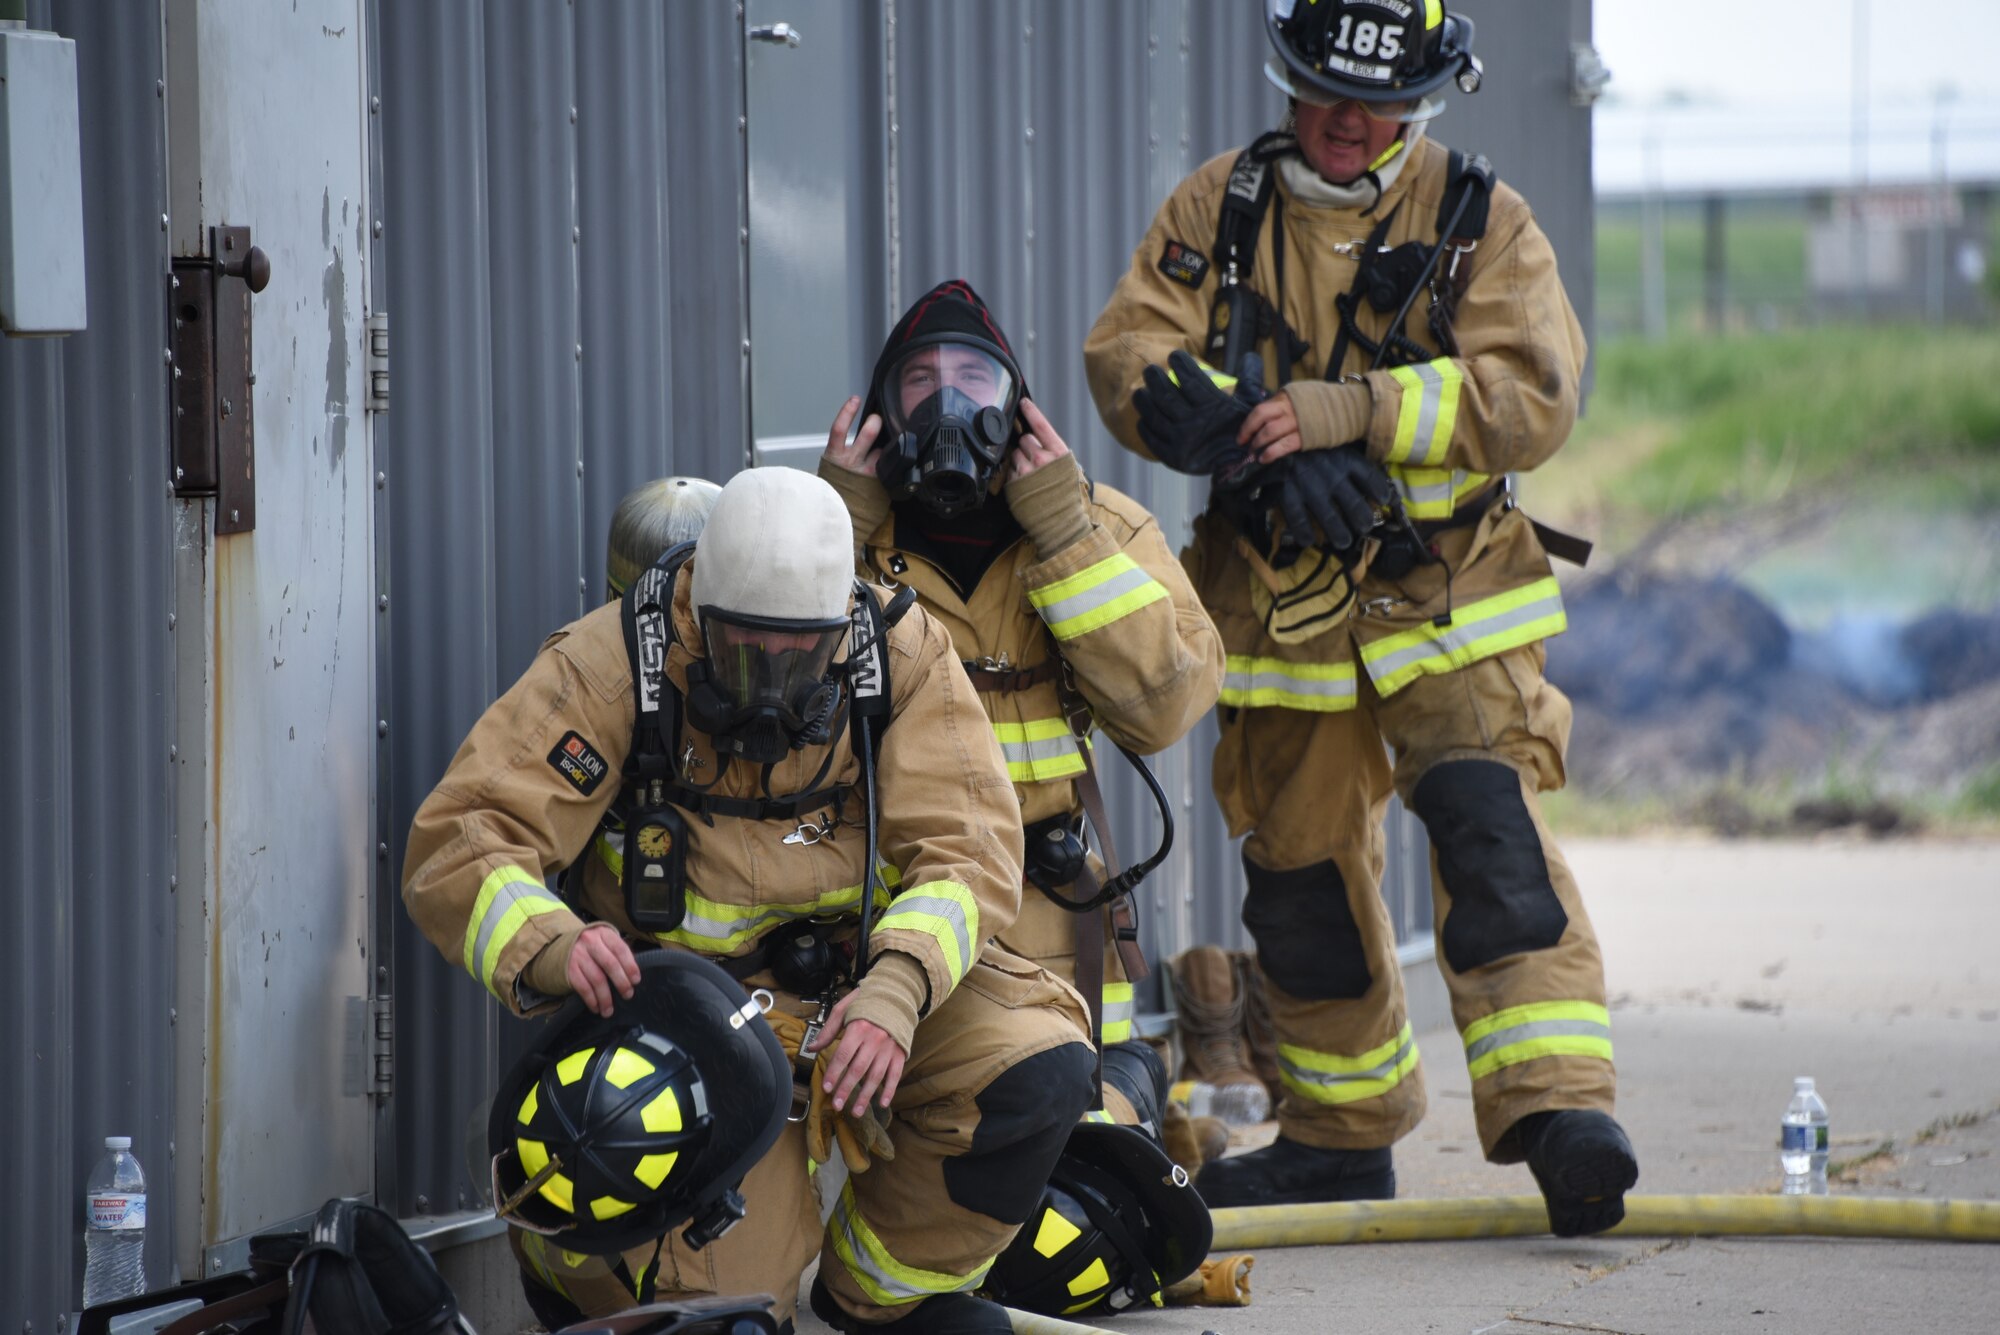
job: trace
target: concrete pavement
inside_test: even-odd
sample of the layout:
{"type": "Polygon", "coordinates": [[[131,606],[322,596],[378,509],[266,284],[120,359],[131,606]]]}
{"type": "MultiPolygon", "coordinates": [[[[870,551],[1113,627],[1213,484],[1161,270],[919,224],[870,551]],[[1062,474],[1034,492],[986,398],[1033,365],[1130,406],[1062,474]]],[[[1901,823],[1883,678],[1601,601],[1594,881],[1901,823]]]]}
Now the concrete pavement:
{"type": "MultiPolygon", "coordinates": [[[[1641,1192],[1775,1191],[1776,1129],[1795,1074],[1814,1074],[1830,1107],[1835,1162],[1849,1165],[1835,1191],[2000,1199],[2000,872],[2000,845],[1923,842],[1739,844],[1667,840],[1578,843],[1569,850],[1605,947],[1621,1085],[1620,1114],[1642,1158],[1641,1192]]],[[[1785,1239],[1538,1239],[1265,1250],[1254,1269],[1252,1307],[1135,1313],[1104,1323],[1137,1335],[1293,1332],[1472,1332],[1537,1335],[1579,1330],[1653,1335],[2000,1331],[2000,1248],[1976,1245],[1785,1239]]],[[[1397,1149],[1404,1197],[1530,1192],[1526,1169],[1498,1169],[1479,1160],[1458,1037],[1445,1029],[1422,1036],[1432,1105],[1424,1124],[1397,1149]]]]}

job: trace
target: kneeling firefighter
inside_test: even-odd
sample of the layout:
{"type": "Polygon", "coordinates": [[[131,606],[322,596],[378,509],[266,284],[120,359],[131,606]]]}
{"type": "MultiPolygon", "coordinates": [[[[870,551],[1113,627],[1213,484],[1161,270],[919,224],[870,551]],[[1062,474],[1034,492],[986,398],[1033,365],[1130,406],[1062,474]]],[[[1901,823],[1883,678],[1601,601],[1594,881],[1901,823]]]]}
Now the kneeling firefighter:
{"type": "MultiPolygon", "coordinates": [[[[1129,890],[1161,854],[1120,874],[1099,794],[1090,733],[1098,729],[1129,757],[1159,751],[1182,737],[1216,700],[1222,667],[1221,643],[1153,517],[1133,499],[1087,479],[1072,452],[1030,396],[1008,339],[981,298],[962,279],[941,283],[917,301],[894,327],[877,361],[866,402],[850,398],[836,417],[819,471],[848,504],[864,578],[908,589],[946,628],[1006,761],[1027,835],[1021,912],[1003,935],[1008,946],[1076,985],[1089,1002],[1104,1050],[1133,1041],[1134,984],[1145,972],[1129,890]],[[1086,813],[1104,859],[1089,855],[1084,841],[1086,813]]],[[[1122,1123],[1139,1121],[1129,1099],[1107,1082],[1104,1106],[1122,1123]]]]}
{"type": "Polygon", "coordinates": [[[1469,95],[1481,80],[1471,23],[1440,0],[1270,0],[1268,75],[1292,100],[1281,128],[1196,170],[1165,201],[1084,346],[1099,414],[1126,447],[1211,482],[1211,500],[1185,561],[1228,649],[1214,785],[1233,834],[1246,834],[1244,915],[1266,980],[1284,1095],[1273,1146],[1208,1166],[1197,1182],[1211,1206],[1383,1197],[1395,1190],[1389,1146],[1418,1123],[1425,1099],[1388,917],[1377,890],[1385,859],[1381,817],[1392,791],[1423,821],[1431,842],[1438,955],[1469,1065],[1479,1134],[1489,1160],[1530,1164],[1558,1233],[1598,1232],[1618,1222],[1638,1165],[1612,1111],[1615,1083],[1600,954],[1574,878],[1538,813],[1538,794],[1562,786],[1571,708],[1544,678],[1542,640],[1567,626],[1551,554],[1580,562],[1588,546],[1530,521],[1515,505],[1505,475],[1543,463],[1567,438],[1586,349],[1547,242],[1525,201],[1478,159],[1445,149],[1424,134],[1451,83],[1469,95]]]}
{"type": "MultiPolygon", "coordinates": [[[[797,1120],[748,1170],[740,1189],[747,1222],[727,1232],[727,1210],[698,1218],[694,1236],[650,1235],[620,1254],[521,1243],[524,1283],[551,1319],[603,1315],[658,1297],[765,1292],[788,1318],[797,1302],[797,1278],[817,1253],[813,1308],[838,1329],[981,1334],[1008,1330],[1003,1311],[973,1294],[993,1262],[1039,1201],[1041,1184],[1093,1091],[1083,1003],[1067,985],[993,943],[1020,903],[1020,817],[994,736],[943,628],[923,611],[854,580],[850,532],[838,495],[818,480],[788,468],[749,469],[729,481],[693,548],[666,553],[617,602],[561,629],[544,644],[527,673],[478,720],[410,832],[404,899],[418,926],[511,1011],[541,1014],[575,993],[585,1007],[608,1020],[646,986],[633,944],[686,951],[715,960],[809,1073],[797,1120]],[[824,1228],[811,1165],[839,1148],[850,1170],[824,1228]]],[[[652,1079],[620,1051],[667,1073],[640,1038],[601,1036],[591,1057],[566,1056],[593,1081],[634,1089],[652,1079]]],[[[620,1218],[616,1203],[644,1201],[572,1179],[568,1208],[620,1218]]],[[[517,1145],[521,1195],[527,1209],[561,1208],[539,1189],[523,1197],[533,1152],[517,1145]]],[[[708,1099],[707,1116],[762,1120],[762,1109],[708,1099]]],[[[706,1083],[700,1049],[673,1030],[706,1083]]]]}

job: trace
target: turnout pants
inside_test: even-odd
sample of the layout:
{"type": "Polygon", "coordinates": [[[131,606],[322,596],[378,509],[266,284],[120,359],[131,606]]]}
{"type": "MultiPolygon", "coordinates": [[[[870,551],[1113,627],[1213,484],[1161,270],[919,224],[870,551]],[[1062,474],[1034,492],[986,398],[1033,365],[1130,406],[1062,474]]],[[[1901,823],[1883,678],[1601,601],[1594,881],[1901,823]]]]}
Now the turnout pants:
{"type": "Polygon", "coordinates": [[[1544,649],[1536,642],[1443,675],[1422,675],[1384,699],[1361,672],[1357,708],[1332,714],[1263,707],[1239,710],[1225,722],[1215,761],[1215,787],[1249,808],[1252,829],[1242,851],[1249,885],[1243,912],[1266,981],[1285,1092],[1278,1108],[1282,1134],[1324,1148],[1384,1148],[1413,1128],[1425,1109],[1424,1089],[1388,915],[1379,891],[1385,856],[1383,818],[1391,790],[1423,821],[1429,840],[1438,958],[1468,1060],[1481,1147],[1493,1162],[1518,1162],[1526,1153],[1508,1133],[1522,1115],[1555,1108],[1612,1111],[1615,1083],[1599,949],[1574,879],[1542,820],[1537,794],[1562,787],[1570,717],[1569,701],[1543,678],[1544,649]]]}
{"type": "MultiPolygon", "coordinates": [[[[746,1217],[718,1241],[697,1252],[672,1233],[659,1251],[656,1297],[767,1294],[776,1296],[781,1321],[795,1310],[800,1276],[817,1253],[820,1276],[844,1309],[865,1321],[894,1321],[930,1295],[974,1289],[1035,1206],[1068,1134],[1089,1101],[1093,1057],[1085,1039],[1087,1018],[1074,992],[1031,963],[991,946],[944,1003],[920,1022],[893,1104],[890,1131],[896,1156],[847,1177],[834,1199],[823,1202],[806,1151],[804,1123],[793,1124],[744,1180],[746,1217]]],[[[587,1257],[516,1229],[511,1237],[527,1283],[558,1294],[585,1317],[603,1316],[636,1305],[635,1281],[654,1260],[652,1243],[613,1257],[587,1257]]],[[[776,1006],[805,1017],[818,1007],[778,992],[776,1006]]]]}

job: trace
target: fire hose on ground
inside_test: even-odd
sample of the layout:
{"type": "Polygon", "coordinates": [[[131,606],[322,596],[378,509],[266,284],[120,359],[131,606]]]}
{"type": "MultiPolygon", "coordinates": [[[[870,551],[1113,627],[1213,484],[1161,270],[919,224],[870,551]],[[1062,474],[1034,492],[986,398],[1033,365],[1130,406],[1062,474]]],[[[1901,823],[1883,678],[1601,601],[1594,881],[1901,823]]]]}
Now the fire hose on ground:
{"type": "MultiPolygon", "coordinates": [[[[1625,1220],[1604,1236],[1622,1237],[1801,1236],[2000,1243],[2000,1201],[1903,1198],[1741,1195],[1628,1195],[1625,1220]]],[[[1213,1210],[1215,1252],[1284,1247],[1525,1237],[1549,1234],[1545,1203],[1539,1195],[1348,1202],[1213,1210]]],[[[1009,1309],[1016,1335],[1112,1335],[1102,1328],[1009,1309]]]]}

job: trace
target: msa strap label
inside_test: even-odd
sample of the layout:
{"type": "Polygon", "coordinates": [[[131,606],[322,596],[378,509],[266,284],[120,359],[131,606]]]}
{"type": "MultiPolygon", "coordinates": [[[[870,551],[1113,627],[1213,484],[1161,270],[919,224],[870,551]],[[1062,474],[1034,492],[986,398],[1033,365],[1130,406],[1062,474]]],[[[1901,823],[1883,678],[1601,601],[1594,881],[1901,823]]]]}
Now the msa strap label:
{"type": "Polygon", "coordinates": [[[549,754],[548,762],[584,796],[592,795],[608,774],[608,763],[577,731],[567,731],[549,754]]]}
{"type": "Polygon", "coordinates": [[[1168,240],[1158,263],[1159,268],[1168,278],[1192,288],[1198,288],[1204,282],[1211,264],[1206,256],[1181,242],[1168,240]]]}

